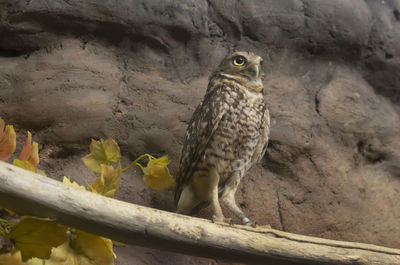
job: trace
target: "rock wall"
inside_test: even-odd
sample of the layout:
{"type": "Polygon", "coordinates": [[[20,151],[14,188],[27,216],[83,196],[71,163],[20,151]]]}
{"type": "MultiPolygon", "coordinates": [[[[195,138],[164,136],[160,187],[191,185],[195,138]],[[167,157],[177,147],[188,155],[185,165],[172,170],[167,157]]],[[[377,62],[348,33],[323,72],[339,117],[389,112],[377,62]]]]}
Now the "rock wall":
{"type": "MultiPolygon", "coordinates": [[[[270,109],[272,128],[268,151],[262,162],[251,170],[239,188],[236,199],[253,220],[285,231],[327,238],[370,243],[400,248],[400,165],[400,0],[352,0],[322,1],[310,0],[254,1],[198,0],[186,1],[128,0],[124,1],[72,0],[0,0],[0,117],[15,125],[21,139],[25,130],[31,130],[41,146],[41,166],[52,178],[61,179],[65,174],[82,183],[94,178],[78,159],[88,152],[89,138],[114,137],[120,144],[126,164],[142,153],[169,154],[172,173],[176,173],[185,130],[192,113],[204,95],[208,76],[226,54],[235,49],[250,50],[262,56],[266,64],[265,97],[270,109]]],[[[151,191],[143,185],[138,169],[124,173],[118,199],[170,211],[174,210],[172,193],[159,193],[151,191]]],[[[117,249],[117,264],[205,264],[221,262],[130,246],[117,249]]],[[[196,216],[210,218],[210,209],[205,209],[196,216]]]]}

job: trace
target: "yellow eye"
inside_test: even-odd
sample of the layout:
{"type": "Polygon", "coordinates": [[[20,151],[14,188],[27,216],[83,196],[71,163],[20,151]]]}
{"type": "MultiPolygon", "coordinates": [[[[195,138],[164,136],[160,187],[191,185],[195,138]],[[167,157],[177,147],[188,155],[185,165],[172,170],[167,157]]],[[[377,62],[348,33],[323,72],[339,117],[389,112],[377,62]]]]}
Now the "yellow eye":
{"type": "Polygon", "coordinates": [[[246,59],[242,56],[238,56],[234,58],[233,63],[234,65],[238,66],[242,66],[246,63],[246,59]]]}

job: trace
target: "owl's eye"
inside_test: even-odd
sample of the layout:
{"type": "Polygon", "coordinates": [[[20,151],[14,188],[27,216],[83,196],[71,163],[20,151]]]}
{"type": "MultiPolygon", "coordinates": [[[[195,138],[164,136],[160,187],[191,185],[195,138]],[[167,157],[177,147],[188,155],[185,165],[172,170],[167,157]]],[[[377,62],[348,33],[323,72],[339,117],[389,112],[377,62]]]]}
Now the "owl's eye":
{"type": "Polygon", "coordinates": [[[234,58],[233,63],[234,65],[238,66],[242,66],[246,63],[246,59],[242,56],[238,56],[234,58]]]}

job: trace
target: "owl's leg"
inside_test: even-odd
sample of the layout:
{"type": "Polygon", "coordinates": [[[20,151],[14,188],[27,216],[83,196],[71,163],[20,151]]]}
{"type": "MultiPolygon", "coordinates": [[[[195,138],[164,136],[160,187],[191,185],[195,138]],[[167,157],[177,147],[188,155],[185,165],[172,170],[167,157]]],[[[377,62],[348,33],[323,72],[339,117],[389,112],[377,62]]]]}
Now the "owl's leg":
{"type": "Polygon", "coordinates": [[[192,185],[187,185],[187,186],[183,188],[182,192],[179,199],[176,212],[182,214],[189,215],[193,209],[194,208],[198,205],[200,201],[196,198],[192,185]]]}
{"type": "Polygon", "coordinates": [[[226,222],[230,223],[231,221],[230,219],[226,219],[223,214],[219,201],[218,190],[218,186],[220,178],[219,174],[216,168],[214,168],[210,170],[209,179],[209,199],[211,202],[213,207],[214,215],[212,219],[213,221],[226,222]]]}
{"type": "Polygon", "coordinates": [[[221,198],[227,207],[239,217],[244,225],[249,225],[253,224],[251,222],[237,204],[235,200],[235,194],[238,186],[240,182],[240,176],[239,172],[237,172],[233,174],[233,175],[225,184],[224,191],[221,197],[221,198]]]}

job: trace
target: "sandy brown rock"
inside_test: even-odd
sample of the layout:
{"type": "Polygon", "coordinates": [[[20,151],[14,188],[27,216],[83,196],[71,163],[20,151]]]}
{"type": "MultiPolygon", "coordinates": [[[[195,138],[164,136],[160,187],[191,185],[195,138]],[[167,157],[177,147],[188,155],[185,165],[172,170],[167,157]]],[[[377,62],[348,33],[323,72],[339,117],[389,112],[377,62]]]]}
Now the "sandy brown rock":
{"type": "MultiPolygon", "coordinates": [[[[266,64],[265,97],[271,112],[271,142],[263,162],[253,168],[240,186],[237,196],[239,202],[252,219],[285,231],[328,238],[362,242],[400,248],[400,214],[397,209],[400,202],[400,74],[400,1],[348,0],[322,2],[313,0],[255,1],[88,1],[2,0],[0,4],[0,116],[19,130],[21,139],[24,130],[32,130],[35,140],[41,143],[41,166],[54,179],[67,174],[83,183],[94,178],[78,160],[87,153],[90,138],[113,137],[120,143],[126,165],[141,153],[170,154],[172,173],[176,173],[185,130],[192,113],[204,94],[209,73],[228,52],[235,49],[248,49],[264,57],[266,64]]],[[[172,193],[157,193],[144,186],[138,169],[124,173],[119,199],[165,210],[174,211],[172,193]]],[[[117,248],[117,264],[208,264],[213,261],[135,247],[117,248]]],[[[211,216],[208,208],[196,214],[207,219],[211,216]]]]}

